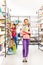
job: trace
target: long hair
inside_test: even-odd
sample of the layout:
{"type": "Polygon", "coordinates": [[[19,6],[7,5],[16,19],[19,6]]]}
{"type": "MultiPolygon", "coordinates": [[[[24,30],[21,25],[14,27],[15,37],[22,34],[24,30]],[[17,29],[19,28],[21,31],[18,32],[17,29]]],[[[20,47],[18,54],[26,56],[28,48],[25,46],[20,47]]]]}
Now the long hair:
{"type": "Polygon", "coordinates": [[[25,21],[26,20],[28,21],[28,28],[30,25],[29,21],[30,20],[26,19],[24,19],[24,23],[25,21]]]}

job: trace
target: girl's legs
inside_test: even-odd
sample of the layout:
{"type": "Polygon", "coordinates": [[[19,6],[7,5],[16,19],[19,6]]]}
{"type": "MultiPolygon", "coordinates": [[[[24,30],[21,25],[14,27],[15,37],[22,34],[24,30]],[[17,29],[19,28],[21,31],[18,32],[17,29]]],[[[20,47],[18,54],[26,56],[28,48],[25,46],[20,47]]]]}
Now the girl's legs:
{"type": "Polygon", "coordinates": [[[17,48],[18,40],[17,36],[15,37],[13,37],[15,44],[16,44],[16,48],[17,48]]]}
{"type": "Polygon", "coordinates": [[[23,39],[23,56],[26,62],[28,61],[26,59],[28,55],[28,46],[30,45],[28,45],[30,41],[28,40],[30,39],[23,39]]]}
{"type": "Polygon", "coordinates": [[[26,57],[28,57],[29,51],[29,47],[30,39],[26,39],[26,44],[27,42],[26,49],[26,57]]]}
{"type": "Polygon", "coordinates": [[[8,48],[8,52],[10,49],[11,48],[8,48]]]}
{"type": "Polygon", "coordinates": [[[8,51],[11,52],[12,50],[12,48],[8,48],[8,51]]]}

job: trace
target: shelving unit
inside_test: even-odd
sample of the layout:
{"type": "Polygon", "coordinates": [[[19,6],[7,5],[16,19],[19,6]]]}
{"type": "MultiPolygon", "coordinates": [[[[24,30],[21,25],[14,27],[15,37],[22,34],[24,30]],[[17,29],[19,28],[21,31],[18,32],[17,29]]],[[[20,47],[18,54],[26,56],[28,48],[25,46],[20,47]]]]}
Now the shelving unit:
{"type": "Polygon", "coordinates": [[[3,24],[5,20],[5,19],[2,15],[1,13],[0,18],[0,54],[2,54],[4,46],[5,38],[4,39],[5,33],[5,25],[3,24]]]}
{"type": "Polygon", "coordinates": [[[42,41],[38,42],[41,44],[39,44],[39,48],[42,52],[43,50],[43,5],[39,10],[38,15],[39,13],[39,19],[38,17],[39,21],[39,39],[42,41]]]}
{"type": "Polygon", "coordinates": [[[42,50],[43,52],[43,20],[41,20],[39,26],[40,26],[39,29],[39,37],[41,41],[39,46],[40,50],[42,50]],[[41,23],[41,21],[42,21],[42,22],[41,23]]]}

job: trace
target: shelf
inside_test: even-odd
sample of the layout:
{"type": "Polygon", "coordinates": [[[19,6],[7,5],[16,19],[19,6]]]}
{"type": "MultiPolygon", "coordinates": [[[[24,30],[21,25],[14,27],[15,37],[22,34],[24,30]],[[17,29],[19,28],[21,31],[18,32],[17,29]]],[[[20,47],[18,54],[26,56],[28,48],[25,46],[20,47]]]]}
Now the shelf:
{"type": "Polygon", "coordinates": [[[4,17],[0,15],[0,20],[5,20],[5,17],[4,17]]]}
{"type": "Polygon", "coordinates": [[[7,5],[3,5],[1,6],[5,6],[7,5]]]}
{"type": "Polygon", "coordinates": [[[0,28],[5,27],[5,25],[4,24],[0,24],[0,28]]]}
{"type": "Polygon", "coordinates": [[[0,36],[2,36],[6,33],[1,32],[0,31],[0,36]]]}
{"type": "Polygon", "coordinates": [[[3,10],[2,13],[5,13],[3,10]]]}
{"type": "Polygon", "coordinates": [[[0,44],[1,47],[3,45],[1,44],[0,44]]]}
{"type": "Polygon", "coordinates": [[[3,34],[0,34],[0,36],[3,36],[3,34]]]}

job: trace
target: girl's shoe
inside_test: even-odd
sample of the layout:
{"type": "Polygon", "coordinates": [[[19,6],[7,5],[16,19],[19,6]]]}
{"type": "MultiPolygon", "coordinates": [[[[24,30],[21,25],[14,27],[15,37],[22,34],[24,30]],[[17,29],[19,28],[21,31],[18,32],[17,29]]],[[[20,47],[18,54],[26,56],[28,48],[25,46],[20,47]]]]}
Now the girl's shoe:
{"type": "Polygon", "coordinates": [[[27,62],[26,58],[25,60],[24,58],[23,62],[27,62]]]}
{"type": "Polygon", "coordinates": [[[27,62],[26,58],[25,61],[26,62],[27,62]]]}
{"type": "Polygon", "coordinates": [[[25,60],[21,61],[24,62],[25,62],[25,60]]]}

